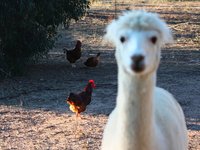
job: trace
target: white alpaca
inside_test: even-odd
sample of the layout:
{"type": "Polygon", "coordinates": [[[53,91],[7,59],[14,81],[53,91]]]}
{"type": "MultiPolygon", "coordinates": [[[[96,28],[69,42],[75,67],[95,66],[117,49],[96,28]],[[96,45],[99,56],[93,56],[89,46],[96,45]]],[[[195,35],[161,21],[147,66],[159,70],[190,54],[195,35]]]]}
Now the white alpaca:
{"type": "Polygon", "coordinates": [[[104,132],[102,143],[102,150],[187,150],[187,132],[185,120],[183,112],[180,106],[169,92],[163,89],[156,87],[156,73],[160,59],[160,49],[163,44],[171,41],[172,37],[171,32],[164,21],[163,21],[155,14],[142,11],[130,11],[125,13],[117,19],[113,21],[107,28],[107,33],[104,37],[116,46],[116,52],[115,54],[118,66],[118,86],[117,103],[115,108],[109,117],[109,119],[104,132]]]}

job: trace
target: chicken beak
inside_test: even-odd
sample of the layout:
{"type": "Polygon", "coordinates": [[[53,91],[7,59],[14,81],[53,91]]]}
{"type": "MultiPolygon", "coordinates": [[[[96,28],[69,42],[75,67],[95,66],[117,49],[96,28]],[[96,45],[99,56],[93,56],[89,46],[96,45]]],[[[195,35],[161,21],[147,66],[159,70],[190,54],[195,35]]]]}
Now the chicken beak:
{"type": "Polygon", "coordinates": [[[72,99],[69,98],[65,101],[70,105],[74,105],[74,102],[70,100],[72,99]]]}
{"type": "Polygon", "coordinates": [[[70,99],[68,97],[66,101],[69,105],[70,103],[70,99]]]}

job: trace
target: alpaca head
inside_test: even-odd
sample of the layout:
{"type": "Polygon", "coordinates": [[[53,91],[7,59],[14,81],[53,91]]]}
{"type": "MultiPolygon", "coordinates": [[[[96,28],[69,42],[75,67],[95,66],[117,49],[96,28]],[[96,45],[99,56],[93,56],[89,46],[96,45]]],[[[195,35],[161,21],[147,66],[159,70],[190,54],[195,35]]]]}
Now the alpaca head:
{"type": "Polygon", "coordinates": [[[107,32],[104,38],[113,43],[116,48],[116,53],[115,53],[118,64],[118,66],[122,68],[126,73],[134,75],[147,74],[151,72],[155,71],[158,66],[160,59],[160,49],[163,44],[172,41],[172,37],[170,29],[167,27],[166,23],[159,18],[156,14],[150,13],[143,11],[130,11],[126,12],[116,20],[109,24],[107,28],[107,32]]]}

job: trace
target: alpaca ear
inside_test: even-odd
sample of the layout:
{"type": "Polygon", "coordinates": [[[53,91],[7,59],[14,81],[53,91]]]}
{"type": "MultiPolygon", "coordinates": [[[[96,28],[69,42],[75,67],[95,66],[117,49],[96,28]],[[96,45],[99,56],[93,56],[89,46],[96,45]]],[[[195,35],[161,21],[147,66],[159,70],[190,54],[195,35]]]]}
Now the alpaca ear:
{"type": "Polygon", "coordinates": [[[162,32],[163,36],[163,44],[172,43],[174,42],[172,32],[169,28],[168,26],[163,32],[162,30],[163,34],[162,32]]]}
{"type": "Polygon", "coordinates": [[[115,45],[116,41],[116,32],[117,34],[116,29],[116,20],[114,20],[107,26],[106,30],[106,34],[105,34],[103,39],[103,43],[110,43],[114,45],[115,45]]]}
{"type": "Polygon", "coordinates": [[[162,44],[173,43],[174,42],[172,32],[171,30],[165,22],[164,21],[159,23],[161,24],[158,26],[160,26],[160,30],[162,37],[162,44]]]}

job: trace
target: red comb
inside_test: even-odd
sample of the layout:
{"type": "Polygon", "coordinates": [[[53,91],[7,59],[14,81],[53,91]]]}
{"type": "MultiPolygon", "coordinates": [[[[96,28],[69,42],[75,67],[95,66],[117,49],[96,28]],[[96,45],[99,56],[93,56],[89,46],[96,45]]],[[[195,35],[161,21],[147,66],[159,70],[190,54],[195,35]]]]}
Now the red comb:
{"type": "Polygon", "coordinates": [[[94,80],[91,79],[90,81],[89,79],[89,83],[94,83],[94,80]]]}

